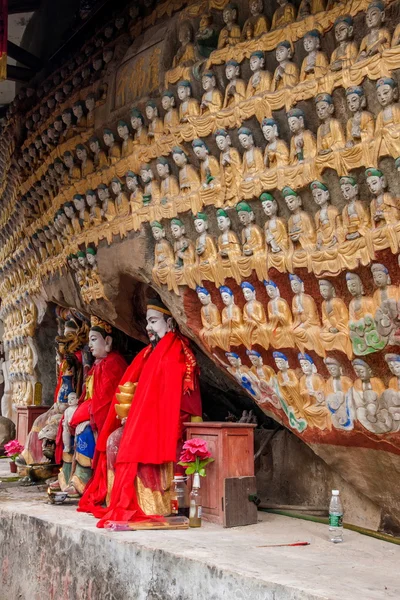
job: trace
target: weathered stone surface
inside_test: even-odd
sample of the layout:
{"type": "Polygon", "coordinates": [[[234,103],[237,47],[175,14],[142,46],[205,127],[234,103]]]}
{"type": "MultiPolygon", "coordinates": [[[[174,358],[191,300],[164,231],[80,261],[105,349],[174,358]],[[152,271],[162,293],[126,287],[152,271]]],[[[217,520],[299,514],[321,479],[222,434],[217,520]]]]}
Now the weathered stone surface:
{"type": "Polygon", "coordinates": [[[2,416],[0,416],[0,454],[4,455],[4,445],[15,438],[16,434],[16,430],[15,425],[12,420],[2,416]]]}

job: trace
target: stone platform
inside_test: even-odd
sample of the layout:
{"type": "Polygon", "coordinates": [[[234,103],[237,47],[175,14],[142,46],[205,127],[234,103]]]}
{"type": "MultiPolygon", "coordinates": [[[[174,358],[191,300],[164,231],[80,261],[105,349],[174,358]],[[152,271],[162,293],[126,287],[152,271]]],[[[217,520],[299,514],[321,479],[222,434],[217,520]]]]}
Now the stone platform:
{"type": "Polygon", "coordinates": [[[95,528],[95,518],[76,512],[75,505],[52,506],[45,503],[46,495],[37,487],[23,488],[0,485],[0,555],[1,575],[0,600],[387,600],[400,598],[398,567],[400,560],[400,547],[345,530],[345,543],[337,545],[328,542],[327,526],[281,516],[259,513],[261,519],[257,525],[226,530],[208,523],[199,530],[111,533],[95,528]],[[260,548],[264,544],[290,543],[308,540],[311,545],[304,547],[260,548]]]}

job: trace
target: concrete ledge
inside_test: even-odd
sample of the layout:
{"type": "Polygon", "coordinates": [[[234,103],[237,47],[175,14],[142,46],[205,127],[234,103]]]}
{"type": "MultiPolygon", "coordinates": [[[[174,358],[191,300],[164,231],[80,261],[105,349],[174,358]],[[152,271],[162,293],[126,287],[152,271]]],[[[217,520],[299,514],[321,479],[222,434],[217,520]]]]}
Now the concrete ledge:
{"type": "Polygon", "coordinates": [[[0,600],[323,600],[398,600],[400,593],[398,574],[400,547],[346,531],[344,544],[335,545],[328,542],[326,526],[260,512],[261,521],[257,525],[227,530],[208,524],[198,530],[181,531],[109,533],[95,528],[95,518],[77,513],[74,505],[52,506],[45,504],[45,495],[36,488],[9,488],[0,490],[0,554],[1,576],[0,600]],[[312,545],[305,547],[256,548],[264,544],[277,543],[291,543],[296,541],[310,541],[312,545]]]}

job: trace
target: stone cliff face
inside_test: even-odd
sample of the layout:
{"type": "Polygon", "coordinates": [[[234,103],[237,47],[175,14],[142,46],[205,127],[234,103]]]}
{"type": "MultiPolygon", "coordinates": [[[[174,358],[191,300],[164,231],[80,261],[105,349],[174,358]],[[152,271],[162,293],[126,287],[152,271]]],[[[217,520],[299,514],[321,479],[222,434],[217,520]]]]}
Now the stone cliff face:
{"type": "Polygon", "coordinates": [[[397,8],[388,3],[385,17],[392,16],[389,34],[383,27],[383,7],[375,15],[381,26],[376,49],[357,60],[358,48],[368,31],[364,20],[368,2],[335,3],[328,9],[292,22],[290,17],[270,32],[259,13],[250,17],[244,3],[237,9],[212,0],[185,6],[185,2],[157,4],[150,16],[120,19],[104,28],[73,60],[47,79],[35,97],[20,97],[3,126],[1,154],[4,165],[0,293],[14,404],[31,403],[44,364],[34,347],[48,303],[99,316],[133,338],[144,341],[145,298],[159,293],[183,332],[199,347],[205,383],[215,390],[235,394],[241,410],[253,406],[294,433],[346,481],[382,509],[382,527],[396,531],[400,522],[398,503],[400,458],[399,286],[398,255],[400,238],[397,159],[400,154],[397,76],[400,54],[396,39],[397,8]],[[340,27],[344,28],[342,50],[333,54],[340,27]]]}

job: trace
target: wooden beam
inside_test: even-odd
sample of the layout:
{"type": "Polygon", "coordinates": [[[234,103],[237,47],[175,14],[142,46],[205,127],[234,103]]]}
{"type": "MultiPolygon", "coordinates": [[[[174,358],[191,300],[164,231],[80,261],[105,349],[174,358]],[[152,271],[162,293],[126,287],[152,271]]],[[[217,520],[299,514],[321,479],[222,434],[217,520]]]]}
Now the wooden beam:
{"type": "Polygon", "coordinates": [[[42,61],[37,57],[21,47],[8,40],[7,45],[7,54],[18,62],[31,69],[37,71],[41,69],[42,65],[42,61]]]}
{"type": "Polygon", "coordinates": [[[8,14],[18,14],[28,12],[32,12],[36,10],[40,7],[41,0],[8,0],[8,14]]]}
{"type": "Polygon", "coordinates": [[[26,82],[30,81],[35,74],[33,70],[11,65],[7,65],[7,80],[18,82],[26,82]]]}

